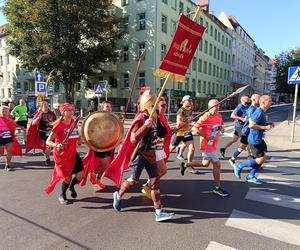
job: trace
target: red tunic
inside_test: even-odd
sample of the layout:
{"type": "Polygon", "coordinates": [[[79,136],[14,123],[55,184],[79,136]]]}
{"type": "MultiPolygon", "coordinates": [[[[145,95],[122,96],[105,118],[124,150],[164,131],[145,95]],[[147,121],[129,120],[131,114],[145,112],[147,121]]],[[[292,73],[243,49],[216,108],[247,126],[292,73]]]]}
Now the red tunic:
{"type": "MultiPolygon", "coordinates": [[[[56,185],[61,179],[65,179],[71,176],[76,160],[76,148],[77,140],[79,137],[78,131],[78,127],[76,126],[68,140],[67,144],[65,144],[63,150],[59,152],[57,148],[54,148],[54,160],[55,164],[51,182],[45,190],[46,193],[51,193],[54,189],[56,185]]],[[[63,142],[66,137],[70,127],[74,121],[73,120],[68,124],[66,124],[61,121],[51,130],[56,136],[55,143],[59,144],[63,142]]]]}
{"type": "Polygon", "coordinates": [[[169,147],[172,135],[172,131],[169,125],[167,120],[164,115],[159,115],[159,119],[163,125],[164,125],[167,130],[167,133],[164,138],[165,142],[164,140],[164,151],[166,154],[165,163],[168,159],[170,154],[169,147]]]}

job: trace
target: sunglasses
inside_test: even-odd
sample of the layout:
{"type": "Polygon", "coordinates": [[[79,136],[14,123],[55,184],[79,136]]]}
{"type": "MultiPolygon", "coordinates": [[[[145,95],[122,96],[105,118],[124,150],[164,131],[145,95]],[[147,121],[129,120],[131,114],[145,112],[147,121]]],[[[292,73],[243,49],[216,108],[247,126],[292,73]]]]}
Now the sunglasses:
{"type": "Polygon", "coordinates": [[[168,106],[166,104],[163,104],[159,106],[162,107],[162,108],[168,106]]]}

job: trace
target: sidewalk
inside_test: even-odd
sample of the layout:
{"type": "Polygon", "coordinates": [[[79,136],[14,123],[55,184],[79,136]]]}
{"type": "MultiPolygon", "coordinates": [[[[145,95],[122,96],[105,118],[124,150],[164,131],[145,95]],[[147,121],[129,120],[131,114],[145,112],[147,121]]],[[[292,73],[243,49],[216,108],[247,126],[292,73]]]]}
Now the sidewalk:
{"type": "Polygon", "coordinates": [[[265,139],[267,143],[268,146],[282,149],[296,151],[300,151],[300,126],[296,124],[295,127],[294,139],[294,143],[291,143],[291,137],[292,125],[291,122],[289,125],[287,121],[283,121],[276,126],[270,131],[266,132],[265,139]]]}

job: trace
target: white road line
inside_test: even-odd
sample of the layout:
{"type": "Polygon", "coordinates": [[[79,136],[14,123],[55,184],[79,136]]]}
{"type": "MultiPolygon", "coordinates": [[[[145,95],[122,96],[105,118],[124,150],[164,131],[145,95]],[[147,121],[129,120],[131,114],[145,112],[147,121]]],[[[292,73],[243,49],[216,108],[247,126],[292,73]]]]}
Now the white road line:
{"type": "Polygon", "coordinates": [[[266,237],[278,240],[287,243],[295,245],[300,246],[300,226],[285,222],[280,221],[278,220],[270,219],[241,211],[234,209],[231,215],[227,221],[225,225],[231,227],[239,229],[260,235],[266,237]]]}
{"type": "Polygon", "coordinates": [[[266,180],[266,183],[273,184],[283,185],[290,186],[294,188],[300,188],[300,183],[293,179],[280,177],[276,176],[272,176],[261,174],[259,174],[258,177],[259,179],[266,180]]]}
{"type": "Polygon", "coordinates": [[[237,250],[237,249],[221,244],[213,241],[211,241],[207,247],[206,250],[237,250]]]}
{"type": "Polygon", "coordinates": [[[296,167],[279,167],[275,165],[273,165],[267,164],[263,166],[266,168],[270,168],[272,171],[285,173],[294,174],[300,175],[300,169],[296,167]]]}
{"type": "Polygon", "coordinates": [[[269,192],[258,190],[251,190],[253,189],[249,190],[245,198],[249,200],[257,201],[265,203],[284,207],[293,209],[300,210],[300,198],[296,198],[291,196],[273,193],[274,192],[269,192]]]}

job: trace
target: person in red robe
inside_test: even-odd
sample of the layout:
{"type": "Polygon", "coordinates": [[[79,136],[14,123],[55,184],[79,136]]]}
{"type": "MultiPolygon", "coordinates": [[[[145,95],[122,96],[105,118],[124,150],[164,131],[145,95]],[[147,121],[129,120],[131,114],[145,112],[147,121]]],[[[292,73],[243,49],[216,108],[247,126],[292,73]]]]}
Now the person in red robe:
{"type": "Polygon", "coordinates": [[[76,150],[77,144],[81,146],[82,141],[79,135],[77,124],[71,132],[70,130],[74,122],[73,118],[74,112],[74,105],[67,103],[63,103],[65,104],[60,105],[61,118],[57,120],[54,124],[53,128],[46,142],[49,147],[54,148],[54,160],[55,164],[51,182],[45,190],[46,193],[50,194],[54,189],[57,183],[61,180],[63,180],[61,188],[61,193],[58,199],[61,204],[69,204],[66,194],[67,189],[69,188],[72,198],[76,198],[77,194],[75,190],[75,185],[79,183],[82,179],[83,175],[83,165],[80,157],[76,150]],[[72,174],[75,174],[75,176],[72,180],[72,174]]]}
{"type": "Polygon", "coordinates": [[[50,165],[50,147],[46,145],[46,141],[49,135],[52,128],[52,124],[57,118],[54,112],[49,109],[49,107],[48,102],[44,101],[41,101],[39,111],[35,114],[29,126],[27,134],[26,147],[26,153],[30,152],[33,149],[42,149],[46,157],[45,165],[48,166],[50,165]]]}
{"type": "Polygon", "coordinates": [[[22,154],[22,149],[15,136],[15,130],[17,126],[17,125],[14,120],[11,119],[9,115],[9,107],[7,106],[2,105],[0,108],[0,156],[4,156],[4,149],[5,149],[7,153],[6,152],[5,168],[3,168],[7,171],[11,171],[12,170],[10,164],[11,164],[12,156],[16,156],[17,155],[21,156],[22,154]]]}

